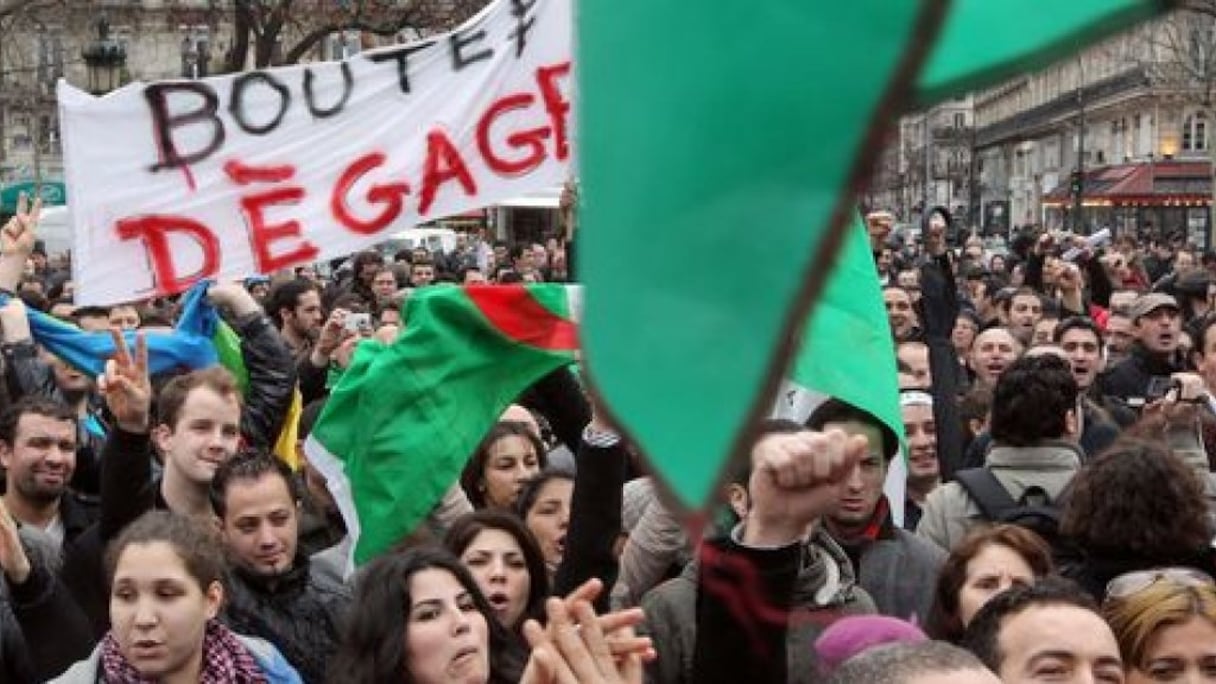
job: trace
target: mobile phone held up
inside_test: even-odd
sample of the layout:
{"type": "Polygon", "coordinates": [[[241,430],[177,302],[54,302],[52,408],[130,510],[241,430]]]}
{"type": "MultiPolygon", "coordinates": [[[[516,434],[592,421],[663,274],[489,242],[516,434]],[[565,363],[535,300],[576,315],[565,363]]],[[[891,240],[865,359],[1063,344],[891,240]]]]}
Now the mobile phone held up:
{"type": "Polygon", "coordinates": [[[1152,376],[1145,391],[1145,400],[1148,402],[1156,401],[1166,396],[1169,391],[1176,388],[1177,384],[1170,376],[1152,376]]]}
{"type": "Polygon", "coordinates": [[[345,329],[351,332],[360,332],[365,331],[371,328],[371,317],[369,313],[349,313],[345,319],[345,329]]]}

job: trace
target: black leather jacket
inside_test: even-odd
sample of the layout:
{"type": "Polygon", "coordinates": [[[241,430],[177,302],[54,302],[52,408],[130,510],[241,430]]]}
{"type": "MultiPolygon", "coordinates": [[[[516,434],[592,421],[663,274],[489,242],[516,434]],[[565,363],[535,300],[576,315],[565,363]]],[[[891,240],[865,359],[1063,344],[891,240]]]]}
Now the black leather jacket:
{"type": "Polygon", "coordinates": [[[243,360],[249,376],[249,388],[243,407],[241,419],[242,436],[246,446],[267,449],[273,448],[285,421],[296,385],[297,375],[295,360],[270,319],[260,311],[238,319],[233,327],[242,340],[241,347],[243,360]]]}
{"type": "Polygon", "coordinates": [[[1117,399],[1138,410],[1148,398],[1145,396],[1150,380],[1154,377],[1166,377],[1182,369],[1173,363],[1173,359],[1152,353],[1138,341],[1132,347],[1127,357],[1098,378],[1099,393],[1117,399]]]}
{"type": "Polygon", "coordinates": [[[305,683],[321,683],[325,681],[328,662],[339,645],[341,622],[351,601],[351,592],[346,586],[329,579],[322,573],[311,572],[307,555],[297,554],[292,569],[286,573],[272,578],[250,572],[238,566],[231,571],[226,582],[225,606],[221,617],[230,628],[241,634],[264,638],[277,646],[289,663],[295,667],[305,683]]]}

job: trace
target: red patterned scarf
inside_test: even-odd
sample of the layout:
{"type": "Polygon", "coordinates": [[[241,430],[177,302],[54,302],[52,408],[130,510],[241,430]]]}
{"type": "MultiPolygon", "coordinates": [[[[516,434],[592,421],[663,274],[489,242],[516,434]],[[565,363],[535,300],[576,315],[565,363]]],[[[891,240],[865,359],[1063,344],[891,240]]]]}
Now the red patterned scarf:
{"type": "Polygon", "coordinates": [[[872,542],[891,535],[889,519],[890,513],[889,504],[885,495],[879,499],[874,512],[870,520],[860,536],[860,538],[872,542]]]}
{"type": "MultiPolygon", "coordinates": [[[[230,630],[214,619],[207,624],[202,647],[201,671],[199,680],[200,684],[266,684],[267,680],[252,654],[236,637],[230,630]]],[[[101,649],[101,663],[105,682],[129,684],[154,684],[157,680],[143,676],[123,657],[112,631],[103,638],[101,649]]]]}

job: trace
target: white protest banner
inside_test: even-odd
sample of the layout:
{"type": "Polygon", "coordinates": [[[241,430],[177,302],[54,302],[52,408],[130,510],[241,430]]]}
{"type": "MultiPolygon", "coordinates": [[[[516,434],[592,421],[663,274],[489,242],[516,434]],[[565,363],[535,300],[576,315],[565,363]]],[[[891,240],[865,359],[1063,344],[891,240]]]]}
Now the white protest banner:
{"type": "Polygon", "coordinates": [[[497,0],[455,32],[418,43],[362,53],[345,61],[284,67],[204,79],[134,83],[98,99],[61,82],[58,91],[68,193],[73,220],[76,293],[81,304],[106,304],[183,291],[202,277],[236,278],[349,254],[386,239],[398,230],[561,183],[568,178],[572,121],[571,17],[569,0],[497,0]]]}

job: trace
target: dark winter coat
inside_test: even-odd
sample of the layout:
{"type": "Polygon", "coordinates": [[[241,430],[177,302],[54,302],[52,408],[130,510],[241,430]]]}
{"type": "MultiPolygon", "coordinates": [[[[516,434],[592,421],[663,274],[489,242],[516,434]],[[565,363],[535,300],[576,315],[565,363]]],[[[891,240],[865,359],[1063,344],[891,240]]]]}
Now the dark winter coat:
{"type": "Polygon", "coordinates": [[[650,591],[641,602],[646,616],[642,631],[651,637],[659,657],[647,666],[646,681],[655,684],[671,684],[683,682],[817,682],[821,680],[813,643],[832,622],[847,615],[875,613],[875,607],[869,596],[858,586],[846,554],[821,529],[806,543],[775,549],[751,549],[728,537],[704,543],[698,561],[689,564],[683,574],[650,591]],[[756,611],[742,616],[733,610],[743,605],[756,611]],[[732,592],[730,597],[713,596],[719,592],[732,592]]]}
{"type": "Polygon", "coordinates": [[[231,571],[225,583],[226,599],[221,619],[235,632],[264,639],[276,645],[287,661],[296,668],[305,683],[323,683],[329,659],[337,649],[341,639],[341,624],[352,598],[350,588],[329,578],[325,574],[312,572],[307,555],[298,555],[290,572],[272,578],[256,574],[239,567],[231,571]]]}

